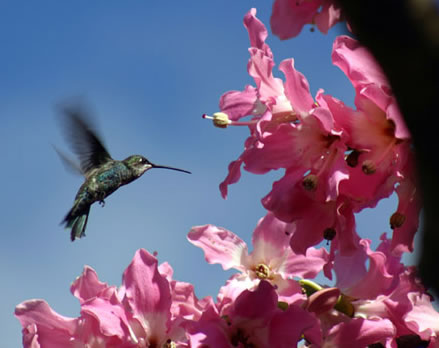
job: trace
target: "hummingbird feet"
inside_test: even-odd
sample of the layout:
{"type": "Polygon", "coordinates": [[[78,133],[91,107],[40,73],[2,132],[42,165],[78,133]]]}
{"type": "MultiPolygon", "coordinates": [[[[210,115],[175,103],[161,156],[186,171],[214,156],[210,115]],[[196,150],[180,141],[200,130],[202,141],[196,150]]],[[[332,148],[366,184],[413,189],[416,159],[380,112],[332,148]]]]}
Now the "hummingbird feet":
{"type": "Polygon", "coordinates": [[[101,206],[102,207],[106,206],[105,205],[105,201],[104,200],[100,200],[99,203],[101,206]]]}

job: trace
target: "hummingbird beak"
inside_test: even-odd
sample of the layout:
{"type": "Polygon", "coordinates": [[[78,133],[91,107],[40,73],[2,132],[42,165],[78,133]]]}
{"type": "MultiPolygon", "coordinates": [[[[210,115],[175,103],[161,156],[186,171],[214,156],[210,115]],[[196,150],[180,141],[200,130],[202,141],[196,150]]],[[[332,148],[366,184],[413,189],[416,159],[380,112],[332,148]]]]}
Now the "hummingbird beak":
{"type": "Polygon", "coordinates": [[[151,163],[151,168],[160,168],[173,170],[182,172],[186,173],[191,174],[191,172],[186,170],[181,169],[173,167],[161,165],[156,165],[151,163]]]}

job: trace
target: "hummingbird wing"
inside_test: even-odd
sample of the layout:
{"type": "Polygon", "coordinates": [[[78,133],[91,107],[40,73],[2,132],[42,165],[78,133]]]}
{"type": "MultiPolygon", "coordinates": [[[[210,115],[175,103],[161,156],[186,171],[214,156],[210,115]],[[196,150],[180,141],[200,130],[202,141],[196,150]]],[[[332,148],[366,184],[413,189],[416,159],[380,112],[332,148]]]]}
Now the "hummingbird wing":
{"type": "Polygon", "coordinates": [[[71,145],[73,152],[79,157],[81,171],[85,176],[94,169],[99,167],[108,162],[113,160],[94,130],[89,121],[90,117],[84,109],[78,106],[70,106],[68,107],[64,107],[62,111],[66,117],[66,135],[71,145]]]}
{"type": "Polygon", "coordinates": [[[67,155],[62,151],[55,146],[53,145],[54,150],[56,151],[62,162],[65,168],[69,171],[75,174],[81,175],[85,175],[85,173],[83,173],[79,163],[78,163],[67,155]]]}

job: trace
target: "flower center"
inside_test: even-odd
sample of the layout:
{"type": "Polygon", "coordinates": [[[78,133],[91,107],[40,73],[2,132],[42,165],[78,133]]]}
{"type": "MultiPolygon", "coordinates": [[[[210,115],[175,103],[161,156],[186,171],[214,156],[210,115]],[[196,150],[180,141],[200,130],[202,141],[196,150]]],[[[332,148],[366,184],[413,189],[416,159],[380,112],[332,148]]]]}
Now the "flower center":
{"type": "Polygon", "coordinates": [[[163,348],[176,348],[177,346],[175,342],[174,342],[170,339],[169,338],[163,346],[163,348]]]}
{"type": "Polygon", "coordinates": [[[266,265],[261,263],[257,265],[254,271],[255,271],[256,275],[259,279],[265,279],[269,278],[270,274],[270,268],[266,265]]]}

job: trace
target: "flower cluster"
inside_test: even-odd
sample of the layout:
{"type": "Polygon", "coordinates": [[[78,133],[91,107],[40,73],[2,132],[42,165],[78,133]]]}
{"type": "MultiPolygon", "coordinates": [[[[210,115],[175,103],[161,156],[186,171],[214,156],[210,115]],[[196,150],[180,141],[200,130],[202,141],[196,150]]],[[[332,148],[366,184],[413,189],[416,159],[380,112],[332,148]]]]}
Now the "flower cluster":
{"type": "Polygon", "coordinates": [[[216,303],[209,297],[197,299],[192,285],[174,280],[171,267],[166,263],[159,265],[156,258],[143,249],[138,250],[123,275],[123,284],[119,289],[99,281],[95,271],[87,266],[71,287],[71,293],[80,300],[81,310],[79,318],[68,318],[55,313],[44,300],[29,300],[18,305],[15,313],[23,327],[23,345],[30,348],[57,347],[85,347],[90,348],[113,347],[219,347],[294,347],[301,341],[309,347],[407,347],[400,342],[415,342],[417,346],[436,347],[439,342],[439,315],[434,309],[421,284],[417,281],[412,268],[404,267],[399,258],[391,254],[391,243],[384,235],[376,251],[372,251],[368,240],[360,240],[361,252],[350,258],[336,254],[335,262],[336,285],[326,289],[310,279],[320,272],[328,261],[329,255],[324,248],[319,249],[309,248],[306,255],[296,254],[290,249],[284,223],[269,214],[260,220],[253,234],[253,251],[249,253],[246,244],[237,236],[228,230],[210,225],[194,227],[187,237],[192,243],[202,248],[209,263],[220,263],[224,269],[234,268],[238,270],[219,291],[216,303]]]}
{"type": "Polygon", "coordinates": [[[399,197],[399,207],[389,219],[393,231],[392,248],[396,254],[413,250],[413,238],[418,226],[419,205],[413,172],[413,156],[410,143],[410,135],[401,117],[387,80],[369,53],[354,40],[346,36],[339,36],[333,44],[333,63],[342,69],[356,89],[355,110],[320,89],[313,99],[306,78],[294,68],[294,59],[286,59],[280,63],[279,68],[285,76],[285,81],[273,76],[272,70],[275,64],[271,50],[265,42],[267,31],[265,27],[256,17],[256,10],[252,9],[244,18],[244,23],[249,33],[251,47],[248,68],[249,75],[254,79],[256,87],[248,86],[242,91],[229,91],[220,98],[220,112],[213,114],[214,125],[221,126],[245,125],[249,127],[250,135],[245,142],[245,149],[238,159],[229,164],[229,174],[219,187],[224,198],[228,195],[228,186],[239,181],[241,165],[249,172],[260,174],[282,168],[286,169],[284,176],[273,184],[272,190],[261,200],[264,207],[282,221],[289,223],[287,229],[291,235],[291,246],[294,251],[304,254],[308,248],[319,243],[324,239],[331,241],[332,254],[336,249],[347,256],[354,253],[359,249],[359,237],[356,233],[354,214],[367,207],[374,207],[380,199],[390,196],[395,190],[399,197]],[[251,119],[244,121],[240,119],[247,116],[251,119]]]}
{"type": "MultiPolygon", "coordinates": [[[[265,41],[268,35],[264,24],[256,18],[256,9],[251,9],[243,18],[250,40],[248,71],[256,86],[247,86],[241,91],[229,91],[220,98],[220,111],[209,117],[217,127],[246,126],[250,133],[243,153],[229,165],[228,175],[220,185],[221,194],[226,199],[229,185],[239,181],[241,168],[256,174],[264,174],[271,170],[285,169],[284,177],[273,183],[272,189],[261,201],[268,212],[257,224],[252,237],[253,250],[234,233],[224,228],[210,225],[192,227],[187,240],[203,250],[208,263],[220,264],[223,268],[237,270],[220,290],[215,301],[210,297],[198,299],[191,284],[174,280],[171,266],[166,263],[159,265],[156,257],[142,249],[138,250],[124,273],[120,289],[100,282],[95,271],[87,266],[71,287],[72,294],[78,298],[81,308],[79,318],[68,318],[55,313],[44,300],[25,301],[17,306],[15,314],[23,326],[23,345],[30,348],[59,347],[179,347],[244,348],[295,347],[299,345],[315,348],[386,347],[439,347],[439,314],[432,306],[430,297],[416,276],[416,269],[401,263],[402,254],[413,250],[413,239],[418,226],[420,204],[417,196],[410,135],[404,124],[387,80],[368,52],[348,36],[338,36],[333,45],[332,62],[346,74],[356,91],[355,109],[321,90],[311,96],[306,78],[294,68],[294,59],[283,60],[279,66],[285,80],[273,76],[274,59],[272,51],[265,41]],[[389,218],[392,234],[390,240],[384,233],[376,250],[371,249],[371,241],[356,234],[354,214],[367,207],[372,207],[395,192],[400,200],[397,209],[389,218]],[[320,285],[316,279],[321,274],[336,281],[332,287],[320,285]],[[324,240],[330,242],[330,251],[315,246],[324,240]]],[[[303,24],[313,22],[324,32],[340,18],[338,10],[328,1],[317,0],[285,1],[275,0],[272,19],[273,31],[288,30],[283,38],[297,34],[303,24]],[[288,18],[298,18],[292,28],[288,18]],[[290,17],[287,7],[291,7],[295,17],[290,17]]]]}

